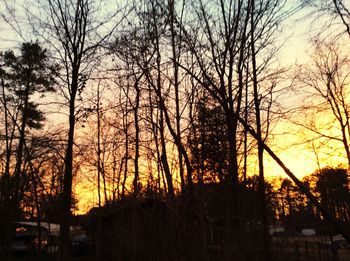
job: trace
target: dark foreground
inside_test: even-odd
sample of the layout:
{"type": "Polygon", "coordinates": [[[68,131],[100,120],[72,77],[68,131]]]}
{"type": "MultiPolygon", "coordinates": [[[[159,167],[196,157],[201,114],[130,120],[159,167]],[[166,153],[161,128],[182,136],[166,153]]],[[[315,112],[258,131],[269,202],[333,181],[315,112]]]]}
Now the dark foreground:
{"type": "MultiPolygon", "coordinates": [[[[342,246],[330,245],[327,237],[321,237],[317,236],[309,237],[296,236],[296,237],[271,237],[270,261],[280,261],[278,260],[288,261],[346,261],[350,260],[350,248],[342,246]]],[[[0,255],[0,260],[19,261],[52,261],[57,260],[56,254],[43,253],[41,257],[39,257],[34,253],[14,253],[8,259],[0,255]]],[[[240,261],[250,260],[248,261],[260,260],[261,256],[257,255],[261,250],[257,248],[253,249],[245,249],[244,252],[250,252],[252,255],[248,258],[247,253],[243,254],[235,260],[240,261]],[[253,259],[252,256],[256,256],[253,259]]],[[[208,261],[225,261],[222,257],[219,249],[215,249],[215,247],[211,246],[205,259],[208,261]]],[[[87,253],[82,256],[72,256],[70,261],[91,261],[106,260],[103,258],[97,258],[95,254],[87,253]]],[[[174,259],[165,256],[159,258],[164,260],[175,261],[179,261],[196,260],[201,261],[203,257],[202,255],[196,259],[194,254],[191,259],[184,258],[174,259]]],[[[126,261],[131,260],[131,258],[125,257],[122,259],[115,257],[109,260],[112,261],[126,261]]]]}

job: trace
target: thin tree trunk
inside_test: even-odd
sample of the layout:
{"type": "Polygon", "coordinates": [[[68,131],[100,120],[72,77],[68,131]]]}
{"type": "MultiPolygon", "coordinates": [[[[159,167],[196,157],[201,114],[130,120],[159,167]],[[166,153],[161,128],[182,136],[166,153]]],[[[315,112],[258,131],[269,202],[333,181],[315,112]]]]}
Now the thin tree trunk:
{"type": "Polygon", "coordinates": [[[105,164],[105,156],[106,152],[105,145],[104,143],[104,147],[102,155],[101,166],[101,173],[103,184],[104,201],[104,204],[107,204],[109,201],[107,190],[107,183],[105,167],[104,162],[105,164]]]}
{"type": "Polygon", "coordinates": [[[97,101],[96,105],[97,127],[97,179],[98,201],[98,219],[97,238],[98,242],[97,244],[96,253],[96,257],[101,260],[101,255],[102,233],[102,219],[101,214],[102,216],[101,201],[101,149],[101,124],[100,103],[100,81],[97,86],[97,101]]]}
{"type": "Polygon", "coordinates": [[[99,81],[97,88],[97,102],[96,106],[97,126],[97,181],[98,189],[97,187],[98,193],[98,204],[99,210],[101,207],[101,140],[101,124],[100,105],[100,83],[99,81]]]}
{"type": "Polygon", "coordinates": [[[73,148],[74,140],[75,118],[75,102],[76,92],[78,85],[77,78],[79,73],[76,73],[72,83],[72,93],[70,98],[69,107],[69,122],[68,139],[66,152],[65,159],[65,167],[63,183],[62,204],[62,213],[60,227],[60,256],[59,261],[65,261],[70,260],[70,233],[71,215],[72,193],[73,166],[73,148]]]}
{"type": "Polygon", "coordinates": [[[36,178],[33,171],[34,171],[33,167],[31,171],[33,173],[32,177],[33,181],[34,191],[34,197],[37,215],[37,220],[38,238],[38,243],[37,256],[37,260],[40,261],[42,256],[42,240],[41,221],[41,211],[40,206],[38,193],[37,188],[38,184],[37,183],[36,178]]]}
{"type": "Polygon", "coordinates": [[[7,99],[5,89],[5,84],[4,79],[2,74],[1,76],[2,98],[2,102],[4,107],[5,131],[5,147],[6,151],[5,164],[5,169],[4,173],[2,177],[2,182],[1,195],[0,202],[4,202],[8,200],[9,198],[9,191],[10,185],[9,187],[10,171],[11,149],[11,144],[9,134],[8,112],[7,103],[7,99]]]}
{"type": "Polygon", "coordinates": [[[263,157],[264,149],[260,141],[262,140],[261,122],[260,109],[260,104],[261,100],[259,99],[258,86],[257,74],[256,61],[255,42],[254,37],[254,25],[255,21],[254,20],[255,4],[255,0],[251,0],[251,32],[251,51],[253,82],[254,100],[256,119],[256,133],[259,138],[258,145],[258,153],[259,175],[259,186],[260,212],[260,217],[262,228],[262,241],[263,253],[262,260],[270,261],[269,248],[268,221],[267,218],[266,202],[265,187],[264,172],[263,157]]]}
{"type": "MultiPolygon", "coordinates": [[[[169,1],[170,21],[171,42],[172,46],[172,56],[174,71],[174,80],[175,102],[175,107],[176,111],[175,115],[176,123],[176,133],[177,137],[181,142],[181,126],[180,110],[179,87],[179,68],[178,64],[179,58],[179,54],[176,53],[180,51],[180,44],[176,44],[176,34],[174,26],[175,20],[175,7],[174,0],[169,0],[169,1]],[[178,49],[177,51],[177,47],[179,47],[178,49]]],[[[184,186],[185,184],[184,177],[183,158],[182,153],[179,147],[177,147],[178,154],[179,168],[179,173],[181,184],[181,191],[184,191],[184,186]]]]}
{"type": "MultiPolygon", "coordinates": [[[[247,181],[247,168],[248,150],[248,133],[246,129],[244,129],[244,151],[243,155],[244,159],[243,168],[243,181],[245,185],[247,181]]],[[[244,119],[245,121],[248,125],[248,82],[246,78],[245,91],[245,102],[244,119]]],[[[247,70],[248,72],[248,69],[247,70]]]]}
{"type": "Polygon", "coordinates": [[[16,152],[16,163],[14,175],[13,199],[12,207],[13,207],[16,212],[19,202],[20,193],[21,171],[23,157],[23,153],[25,142],[25,134],[26,126],[28,115],[28,109],[29,89],[30,87],[28,83],[25,90],[25,91],[23,108],[21,125],[19,135],[19,141],[18,146],[16,152]]]}
{"type": "Polygon", "coordinates": [[[168,194],[170,201],[173,201],[174,197],[175,197],[172,180],[172,177],[168,163],[167,154],[166,144],[164,132],[164,124],[163,113],[164,112],[160,111],[159,130],[160,134],[161,148],[161,153],[160,157],[162,164],[165,176],[167,182],[168,194]]]}
{"type": "Polygon", "coordinates": [[[125,146],[124,165],[125,163],[122,185],[121,199],[125,199],[125,189],[128,172],[128,168],[129,152],[129,139],[128,120],[128,101],[126,101],[125,110],[123,117],[123,124],[125,135],[125,146]]]}
{"type": "Polygon", "coordinates": [[[39,197],[38,192],[38,184],[37,180],[36,175],[38,175],[38,171],[40,168],[39,166],[36,171],[33,165],[29,150],[25,142],[24,142],[23,146],[28,156],[28,163],[30,171],[32,183],[33,183],[33,189],[35,208],[37,216],[37,227],[38,237],[37,256],[37,260],[40,261],[42,258],[42,237],[41,218],[41,213],[39,197]]]}
{"type": "MultiPolygon", "coordinates": [[[[157,168],[158,178],[158,184],[159,192],[161,189],[161,184],[163,181],[163,188],[167,197],[169,194],[169,192],[165,181],[164,174],[165,171],[163,167],[163,164],[167,164],[167,162],[163,162],[161,157],[161,153],[159,149],[160,148],[158,136],[158,130],[161,134],[162,130],[161,131],[162,125],[163,124],[154,122],[153,115],[154,110],[152,98],[151,93],[152,93],[150,88],[149,91],[149,95],[150,113],[152,128],[152,132],[154,137],[156,153],[157,168]]],[[[157,112],[156,117],[157,121],[160,121],[160,116],[157,114],[161,113],[159,109],[157,109],[157,112]]],[[[172,179],[169,180],[172,182],[172,179]]]]}
{"type": "Polygon", "coordinates": [[[119,200],[119,188],[121,172],[119,171],[117,175],[116,172],[117,167],[116,152],[116,142],[114,138],[113,137],[112,154],[112,203],[113,205],[118,197],[119,200]],[[116,196],[116,191],[117,192],[117,198],[116,196]],[[117,178],[117,183],[116,181],[117,178]]]}
{"type": "Polygon", "coordinates": [[[134,173],[134,179],[133,183],[134,189],[134,194],[135,200],[138,196],[139,192],[139,184],[138,186],[139,178],[139,154],[140,136],[139,117],[138,112],[140,104],[140,97],[141,93],[138,80],[134,83],[134,87],[136,91],[136,99],[134,109],[134,117],[135,137],[135,144],[134,173]]]}
{"type": "MultiPolygon", "coordinates": [[[[160,117],[159,126],[161,145],[162,149],[161,150],[161,155],[160,155],[163,168],[165,176],[167,181],[168,193],[170,200],[172,200],[174,196],[174,193],[172,177],[168,163],[166,148],[166,144],[164,132],[165,131],[164,124],[165,107],[161,87],[162,89],[161,78],[161,58],[159,42],[159,36],[157,26],[155,28],[155,35],[156,61],[157,75],[156,86],[151,80],[150,83],[153,88],[154,88],[157,95],[157,98],[160,111],[160,117]]],[[[156,23],[155,19],[157,18],[153,17],[155,25],[156,23]]],[[[145,74],[147,75],[149,80],[149,74],[145,74]]],[[[167,121],[168,129],[169,125],[167,121]]],[[[172,134],[176,135],[175,133],[172,134]]]]}
{"type": "Polygon", "coordinates": [[[158,97],[159,105],[160,109],[163,111],[166,124],[174,140],[175,144],[179,149],[181,154],[183,155],[186,166],[187,176],[187,185],[190,192],[192,192],[193,188],[192,171],[192,167],[186,150],[178,136],[172,125],[168,111],[164,101],[164,97],[162,95],[161,86],[161,59],[159,39],[159,34],[157,28],[157,24],[156,17],[153,17],[155,32],[154,41],[155,39],[156,57],[157,78],[157,82],[158,83],[154,84],[149,74],[149,72],[145,72],[148,78],[151,85],[154,89],[158,97]]]}

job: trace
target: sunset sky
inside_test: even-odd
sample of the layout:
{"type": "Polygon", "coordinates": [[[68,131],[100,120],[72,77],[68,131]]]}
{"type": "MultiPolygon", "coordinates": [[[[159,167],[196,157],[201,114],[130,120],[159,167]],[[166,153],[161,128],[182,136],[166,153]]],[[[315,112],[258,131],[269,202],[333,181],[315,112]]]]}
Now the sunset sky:
{"type": "MultiPolygon", "coordinates": [[[[313,172],[319,167],[318,163],[320,163],[320,167],[331,166],[337,166],[341,164],[346,164],[346,160],[344,156],[344,152],[338,143],[319,144],[325,140],[318,140],[306,143],[305,141],[312,138],[312,134],[299,126],[286,119],[281,119],[275,123],[271,136],[268,141],[268,143],[274,151],[292,171],[296,176],[300,178],[313,172]]],[[[298,88],[297,83],[290,80],[297,71],[298,66],[304,64],[308,64],[313,51],[309,40],[324,27],[323,19],[317,19],[317,15],[311,15],[307,9],[289,18],[282,24],[283,32],[278,34],[277,39],[282,45],[277,57],[276,65],[286,68],[287,80],[281,82],[280,88],[287,88],[286,94],[281,95],[279,102],[286,109],[293,109],[301,105],[305,98],[303,95],[295,93],[295,91],[288,91],[288,85],[291,88],[298,88]]],[[[75,192],[79,199],[79,212],[85,211],[97,203],[97,196],[96,189],[90,185],[93,181],[93,173],[92,178],[81,182],[84,178],[77,178],[79,182],[76,182],[75,192]]],[[[14,33],[10,34],[3,32],[11,32],[12,28],[4,23],[0,25],[0,49],[1,51],[18,46],[18,42],[23,40],[14,33]]],[[[281,176],[286,177],[282,169],[265,153],[265,174],[268,179],[281,176]]],[[[62,108],[62,113],[47,114],[48,119],[51,119],[47,126],[56,127],[60,124],[64,124],[66,119],[63,113],[66,110],[62,108]]],[[[308,115],[301,115],[294,112],[293,117],[293,121],[298,122],[308,122],[308,115]]],[[[330,116],[326,113],[318,118],[314,119],[314,115],[309,115],[310,120],[322,121],[327,119],[330,116]]],[[[257,173],[257,165],[252,162],[251,165],[252,173],[257,173]]],[[[78,130],[77,134],[84,132],[89,132],[89,130],[78,130]]],[[[330,34],[336,34],[336,30],[331,30],[330,34]]],[[[95,88],[96,83],[92,83],[91,87],[95,88]]],[[[28,32],[30,36],[32,41],[33,36],[28,32]]],[[[58,108],[53,107],[52,111],[58,108]]]]}

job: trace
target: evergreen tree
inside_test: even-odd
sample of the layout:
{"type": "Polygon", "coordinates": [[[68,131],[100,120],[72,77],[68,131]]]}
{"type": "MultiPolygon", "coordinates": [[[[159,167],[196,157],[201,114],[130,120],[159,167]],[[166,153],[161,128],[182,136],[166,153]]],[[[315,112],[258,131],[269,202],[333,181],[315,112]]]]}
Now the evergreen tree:
{"type": "Polygon", "coordinates": [[[24,190],[21,186],[24,173],[22,169],[24,162],[24,156],[27,138],[30,129],[40,129],[43,125],[45,118],[43,112],[39,109],[39,105],[30,99],[36,94],[40,94],[43,96],[48,92],[53,92],[55,84],[55,77],[58,66],[51,62],[48,51],[40,46],[37,42],[22,43],[18,56],[14,51],[10,50],[0,54],[0,57],[2,66],[1,70],[3,91],[2,100],[4,114],[5,130],[5,140],[12,145],[6,147],[6,154],[10,156],[6,160],[7,167],[2,180],[5,184],[3,187],[3,195],[8,195],[2,198],[6,202],[10,202],[14,211],[17,210],[24,190]],[[15,158],[15,166],[10,168],[11,156],[14,152],[15,158]]]}

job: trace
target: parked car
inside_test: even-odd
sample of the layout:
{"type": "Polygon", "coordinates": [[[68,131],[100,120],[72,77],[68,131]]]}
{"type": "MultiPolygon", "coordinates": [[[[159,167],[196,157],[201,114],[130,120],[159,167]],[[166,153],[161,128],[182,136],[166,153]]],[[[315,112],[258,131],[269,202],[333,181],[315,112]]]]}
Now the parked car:
{"type": "Polygon", "coordinates": [[[95,245],[85,234],[73,237],[71,245],[72,249],[72,255],[75,256],[86,256],[91,255],[94,253],[95,249],[95,245]]]}
{"type": "Polygon", "coordinates": [[[333,236],[331,241],[328,243],[330,244],[334,243],[332,244],[334,245],[338,248],[342,248],[340,249],[346,248],[350,248],[350,246],[349,242],[347,242],[343,236],[339,234],[340,235],[337,235],[333,236]]]}
{"type": "Polygon", "coordinates": [[[39,250],[39,246],[39,241],[37,236],[28,234],[24,234],[22,235],[16,235],[13,239],[11,246],[11,251],[15,253],[29,253],[34,252],[40,250],[41,251],[45,251],[47,248],[47,241],[44,239],[41,240],[41,245],[39,250]]]}
{"type": "Polygon", "coordinates": [[[306,228],[301,230],[301,234],[304,236],[315,236],[316,234],[316,233],[315,229],[310,228],[306,228]]]}

